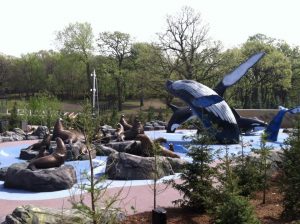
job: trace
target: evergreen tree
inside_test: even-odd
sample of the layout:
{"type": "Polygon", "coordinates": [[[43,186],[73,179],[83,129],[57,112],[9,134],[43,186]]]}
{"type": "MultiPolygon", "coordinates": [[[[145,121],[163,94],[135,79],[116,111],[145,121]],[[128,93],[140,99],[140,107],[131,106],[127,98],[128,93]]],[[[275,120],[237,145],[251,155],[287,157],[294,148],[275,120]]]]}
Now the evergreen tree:
{"type": "Polygon", "coordinates": [[[282,170],[283,170],[282,181],[283,202],[284,208],[283,215],[288,218],[294,219],[300,217],[300,171],[300,142],[299,121],[298,126],[293,134],[288,138],[287,142],[286,142],[288,146],[284,147],[282,157],[283,158],[282,165],[283,165],[282,170]]]}
{"type": "Polygon", "coordinates": [[[204,212],[208,210],[212,206],[214,199],[216,195],[216,190],[213,186],[213,177],[216,171],[209,165],[213,160],[213,154],[208,144],[212,144],[212,137],[208,133],[202,134],[203,135],[196,134],[193,138],[191,142],[191,146],[187,155],[192,158],[192,162],[186,165],[184,170],[180,176],[182,181],[181,183],[177,183],[172,180],[171,183],[174,188],[178,190],[183,194],[183,198],[174,201],[175,205],[180,205],[183,207],[188,207],[196,210],[199,212],[204,212]]]}
{"type": "Polygon", "coordinates": [[[221,203],[217,206],[215,214],[215,223],[222,224],[245,224],[243,223],[251,224],[255,224],[260,223],[255,215],[252,207],[248,201],[245,197],[239,195],[240,190],[238,186],[238,178],[235,174],[232,169],[233,156],[229,156],[227,145],[224,150],[226,150],[224,158],[221,158],[221,163],[217,165],[218,171],[218,178],[220,185],[220,193],[221,203]]]}

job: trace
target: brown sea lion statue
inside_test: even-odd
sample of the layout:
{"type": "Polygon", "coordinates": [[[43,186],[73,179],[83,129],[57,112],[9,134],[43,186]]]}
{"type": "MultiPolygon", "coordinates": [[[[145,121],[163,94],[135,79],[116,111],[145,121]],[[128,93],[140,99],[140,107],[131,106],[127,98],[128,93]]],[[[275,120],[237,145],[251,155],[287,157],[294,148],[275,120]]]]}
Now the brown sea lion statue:
{"type": "Polygon", "coordinates": [[[117,128],[115,132],[115,135],[117,139],[115,140],[119,141],[117,142],[124,141],[125,137],[124,133],[124,129],[122,125],[123,124],[118,123],[117,126],[117,128]]]}
{"type": "Polygon", "coordinates": [[[132,125],[128,124],[125,118],[125,116],[126,115],[122,114],[119,122],[124,128],[125,131],[130,130],[132,127],[132,125]]]}
{"type": "Polygon", "coordinates": [[[144,129],[142,124],[136,115],[134,122],[134,123],[131,129],[124,132],[125,138],[127,140],[133,140],[135,139],[137,135],[142,134],[144,134],[144,129]]]}
{"type": "MultiPolygon", "coordinates": [[[[142,151],[142,156],[150,157],[154,156],[154,142],[156,142],[161,143],[166,141],[165,139],[161,138],[157,139],[154,141],[151,140],[147,135],[143,134],[138,134],[136,138],[136,140],[142,141],[141,142],[141,146],[143,153],[142,151]]],[[[173,152],[167,149],[160,145],[160,152],[157,154],[161,154],[162,156],[174,158],[180,158],[180,156],[173,152]]]]}
{"type": "Polygon", "coordinates": [[[79,132],[67,130],[65,130],[62,124],[62,120],[60,117],[56,122],[54,126],[52,138],[52,140],[54,140],[58,137],[59,137],[66,143],[74,143],[79,140],[82,140],[83,135],[79,137],[79,132]]]}
{"type": "Polygon", "coordinates": [[[49,150],[51,138],[51,136],[49,133],[45,135],[42,141],[39,142],[32,145],[25,149],[28,150],[39,151],[43,148],[46,148],[44,149],[49,150]]]}
{"type": "Polygon", "coordinates": [[[67,151],[65,145],[63,141],[60,137],[57,137],[56,140],[57,147],[52,154],[32,160],[29,164],[27,168],[33,170],[39,169],[43,169],[57,167],[61,166],[64,163],[67,151]]]}

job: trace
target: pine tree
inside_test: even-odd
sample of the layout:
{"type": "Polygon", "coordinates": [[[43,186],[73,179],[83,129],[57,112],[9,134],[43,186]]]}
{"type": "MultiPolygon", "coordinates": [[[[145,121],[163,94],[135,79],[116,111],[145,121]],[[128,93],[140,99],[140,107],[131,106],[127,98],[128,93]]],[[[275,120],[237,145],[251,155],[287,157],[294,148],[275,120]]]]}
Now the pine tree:
{"type": "Polygon", "coordinates": [[[283,216],[293,219],[300,218],[300,159],[300,134],[299,121],[298,126],[295,131],[288,139],[286,143],[287,146],[283,148],[282,160],[282,168],[283,172],[282,179],[282,190],[284,198],[283,199],[283,203],[284,207],[283,216]]]}
{"type": "Polygon", "coordinates": [[[199,212],[204,212],[208,210],[212,205],[216,194],[216,190],[213,186],[213,178],[215,171],[210,165],[213,160],[213,154],[208,144],[212,144],[212,139],[210,135],[206,133],[204,135],[203,133],[200,135],[196,134],[193,138],[191,142],[191,146],[187,155],[192,158],[192,162],[187,164],[184,170],[180,176],[182,182],[178,183],[171,181],[173,187],[179,191],[183,194],[183,198],[174,201],[175,205],[180,205],[183,207],[188,207],[196,210],[199,212]]]}

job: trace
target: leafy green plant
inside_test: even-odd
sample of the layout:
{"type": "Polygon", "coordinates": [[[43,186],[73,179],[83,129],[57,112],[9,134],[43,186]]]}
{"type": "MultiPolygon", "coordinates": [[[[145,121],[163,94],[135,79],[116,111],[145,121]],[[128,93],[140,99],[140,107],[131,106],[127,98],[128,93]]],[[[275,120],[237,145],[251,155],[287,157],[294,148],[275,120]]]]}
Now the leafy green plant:
{"type": "Polygon", "coordinates": [[[98,178],[95,177],[94,170],[94,164],[92,160],[92,152],[93,148],[92,143],[93,138],[97,129],[97,122],[93,116],[91,107],[89,102],[87,101],[86,105],[84,105],[83,110],[78,119],[77,123],[78,129],[80,129],[84,136],[88,154],[89,156],[89,164],[90,166],[89,173],[86,171],[83,176],[88,181],[83,184],[81,184],[80,188],[81,192],[87,191],[92,199],[89,205],[84,200],[83,194],[81,194],[78,202],[75,197],[71,197],[71,202],[74,208],[79,210],[92,219],[94,224],[106,223],[110,224],[117,223],[117,219],[119,211],[119,209],[114,207],[114,205],[118,200],[121,190],[113,196],[106,197],[106,192],[109,184],[105,184],[106,177],[102,176],[98,178]]]}
{"type": "Polygon", "coordinates": [[[15,102],[11,111],[9,119],[9,126],[11,130],[14,128],[19,127],[20,125],[20,119],[18,115],[17,108],[17,103],[15,102]]]}

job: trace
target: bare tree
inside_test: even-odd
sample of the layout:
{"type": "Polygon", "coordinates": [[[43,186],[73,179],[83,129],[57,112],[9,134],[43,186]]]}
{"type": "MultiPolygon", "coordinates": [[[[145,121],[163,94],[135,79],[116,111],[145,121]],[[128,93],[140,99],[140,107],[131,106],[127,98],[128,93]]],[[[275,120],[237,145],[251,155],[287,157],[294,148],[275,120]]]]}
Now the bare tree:
{"type": "Polygon", "coordinates": [[[196,13],[191,7],[183,7],[179,14],[175,16],[168,16],[166,21],[167,23],[166,32],[158,34],[160,45],[165,52],[167,56],[172,58],[172,63],[176,70],[183,78],[190,79],[196,79],[198,75],[202,76],[207,75],[210,69],[214,68],[216,63],[219,63],[219,60],[215,60],[216,55],[219,53],[221,45],[219,42],[211,42],[208,36],[208,25],[203,23],[200,13],[196,13]]]}

